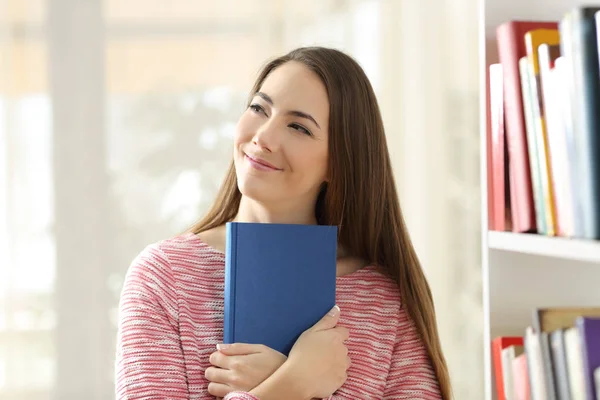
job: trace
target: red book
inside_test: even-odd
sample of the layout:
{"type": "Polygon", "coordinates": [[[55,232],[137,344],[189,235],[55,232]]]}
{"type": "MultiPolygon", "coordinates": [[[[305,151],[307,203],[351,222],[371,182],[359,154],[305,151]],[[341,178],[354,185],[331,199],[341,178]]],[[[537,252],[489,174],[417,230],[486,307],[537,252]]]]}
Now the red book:
{"type": "Polygon", "coordinates": [[[504,133],[503,78],[502,67],[500,63],[495,63],[488,66],[489,76],[489,107],[488,112],[490,116],[490,135],[489,137],[491,149],[492,187],[491,193],[493,197],[493,222],[491,230],[504,231],[506,218],[505,189],[505,160],[504,133]]]}
{"type": "Polygon", "coordinates": [[[504,336],[495,338],[492,342],[492,354],[494,367],[494,371],[498,400],[506,400],[504,389],[503,368],[510,368],[513,366],[502,366],[502,350],[510,346],[515,345],[523,346],[523,337],[512,337],[504,336]]]}
{"type": "Polygon", "coordinates": [[[519,59],[527,55],[524,38],[528,31],[536,29],[558,29],[558,21],[510,21],[501,25],[497,29],[497,35],[498,53],[504,76],[505,131],[507,142],[509,158],[509,175],[511,192],[510,199],[511,205],[512,229],[516,232],[537,232],[536,226],[530,167],[526,134],[519,68],[519,59]]]}

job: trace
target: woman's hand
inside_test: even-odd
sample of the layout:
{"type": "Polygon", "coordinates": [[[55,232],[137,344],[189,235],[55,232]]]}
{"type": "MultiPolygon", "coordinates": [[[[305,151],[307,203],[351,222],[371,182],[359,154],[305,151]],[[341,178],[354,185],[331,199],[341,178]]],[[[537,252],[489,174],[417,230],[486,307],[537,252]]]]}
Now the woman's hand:
{"type": "Polygon", "coordinates": [[[350,337],[347,329],[343,327],[336,327],[339,319],[340,309],[336,306],[316,324],[301,335],[294,345],[286,362],[296,383],[304,387],[309,398],[327,398],[343,385],[347,378],[346,373],[350,365],[350,361],[347,348],[344,343],[350,337]]]}
{"type": "Polygon", "coordinates": [[[233,391],[249,391],[257,386],[270,376],[286,361],[286,357],[277,351],[263,345],[237,343],[229,345],[218,345],[218,351],[212,353],[209,359],[213,366],[206,369],[205,376],[209,381],[208,391],[212,396],[223,397],[233,391]]]}

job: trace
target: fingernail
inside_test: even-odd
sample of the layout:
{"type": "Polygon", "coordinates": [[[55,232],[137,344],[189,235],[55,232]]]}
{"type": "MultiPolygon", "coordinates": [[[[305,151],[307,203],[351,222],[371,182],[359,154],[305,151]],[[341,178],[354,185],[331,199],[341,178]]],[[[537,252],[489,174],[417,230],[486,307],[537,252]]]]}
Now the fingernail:
{"type": "Polygon", "coordinates": [[[332,317],[335,317],[339,315],[340,313],[340,309],[336,304],[330,311],[328,314],[329,315],[332,317]]]}
{"type": "Polygon", "coordinates": [[[217,344],[217,350],[222,350],[226,349],[230,347],[230,344],[217,344]]]}

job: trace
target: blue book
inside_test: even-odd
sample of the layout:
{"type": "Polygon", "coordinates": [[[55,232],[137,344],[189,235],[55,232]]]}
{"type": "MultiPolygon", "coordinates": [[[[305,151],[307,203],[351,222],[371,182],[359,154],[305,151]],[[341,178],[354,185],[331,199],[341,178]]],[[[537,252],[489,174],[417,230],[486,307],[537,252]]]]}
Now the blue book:
{"type": "Polygon", "coordinates": [[[336,281],[337,226],[287,224],[249,223],[229,222],[226,226],[227,233],[226,248],[225,278],[224,343],[240,343],[263,344],[287,356],[300,334],[315,324],[335,305],[336,281]]]}

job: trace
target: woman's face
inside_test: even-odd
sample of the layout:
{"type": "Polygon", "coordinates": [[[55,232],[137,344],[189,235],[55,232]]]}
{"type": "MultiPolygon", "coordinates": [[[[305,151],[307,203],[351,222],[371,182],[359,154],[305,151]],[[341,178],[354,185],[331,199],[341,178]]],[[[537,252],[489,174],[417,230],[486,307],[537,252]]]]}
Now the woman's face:
{"type": "Polygon", "coordinates": [[[302,64],[297,62],[287,62],[271,72],[251,101],[250,106],[241,117],[238,123],[234,143],[234,159],[239,189],[243,195],[265,204],[273,202],[314,202],[322,184],[327,179],[329,101],[325,87],[318,76],[302,64]]]}

